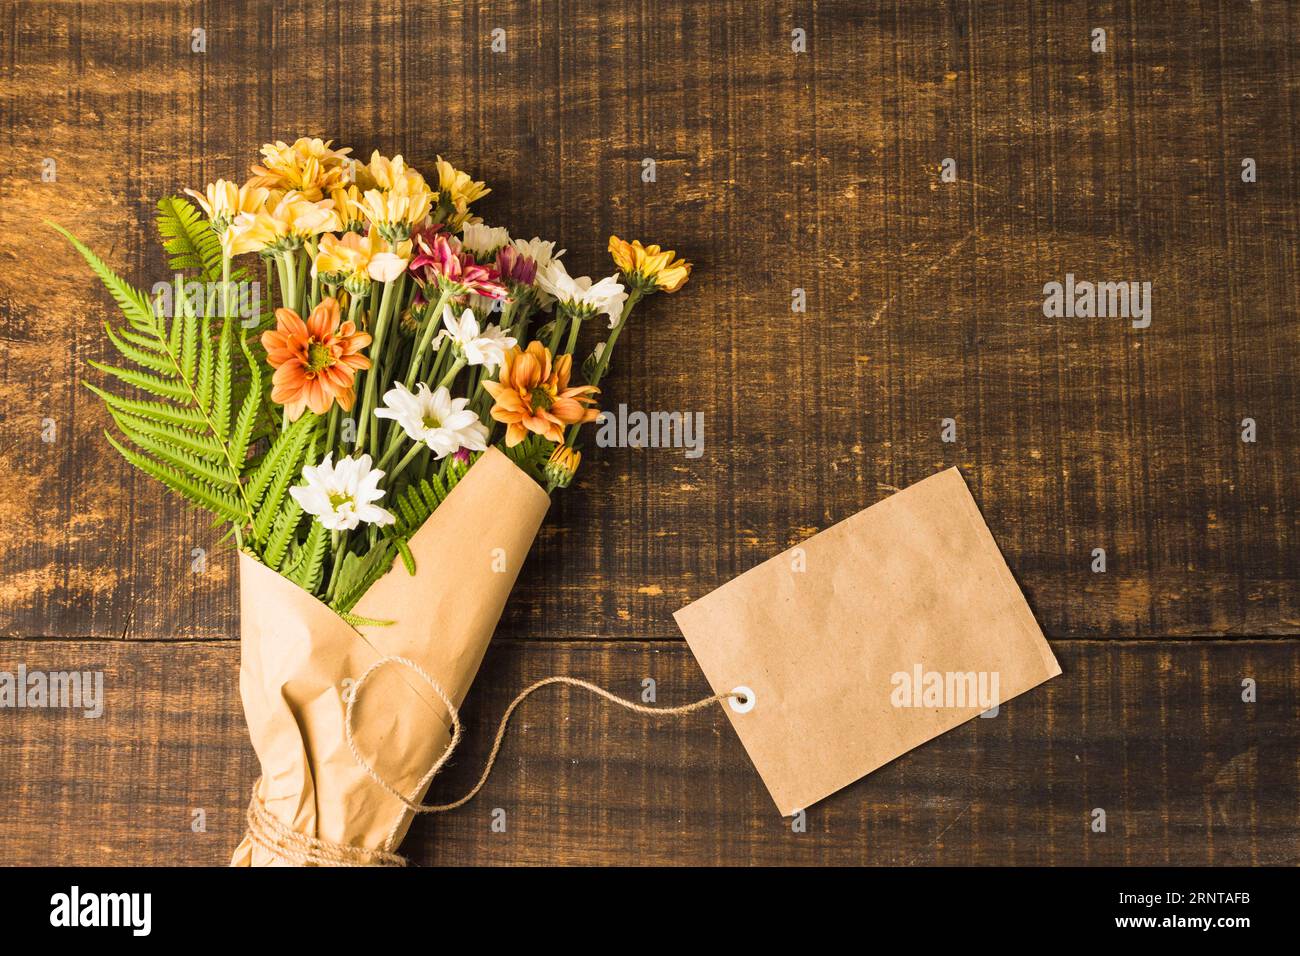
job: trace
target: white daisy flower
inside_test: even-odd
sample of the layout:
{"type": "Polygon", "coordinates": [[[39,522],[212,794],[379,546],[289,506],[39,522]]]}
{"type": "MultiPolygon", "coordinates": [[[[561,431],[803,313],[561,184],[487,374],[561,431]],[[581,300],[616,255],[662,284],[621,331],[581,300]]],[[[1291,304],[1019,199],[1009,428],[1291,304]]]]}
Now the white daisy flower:
{"type": "Polygon", "coordinates": [[[575,312],[586,314],[604,314],[608,316],[610,329],[617,324],[628,294],[615,276],[607,277],[593,284],[590,277],[570,278],[563,263],[558,260],[552,260],[545,269],[539,269],[537,280],[538,288],[575,312]]]}
{"type": "Polygon", "coordinates": [[[395,518],[390,512],[372,503],[383,497],[385,493],[377,484],[386,472],[371,467],[372,461],[368,454],[359,458],[343,457],[336,465],[331,462],[332,452],[317,466],[305,466],[301,471],[307,485],[289,488],[290,493],[304,511],[316,517],[325,528],[332,531],[353,530],[362,522],[383,525],[394,524],[395,518]]]}
{"type": "MultiPolygon", "coordinates": [[[[555,260],[560,258],[566,250],[555,251],[556,242],[543,240],[537,236],[529,240],[515,239],[511,243],[517,251],[531,259],[536,263],[538,275],[555,260]]],[[[554,302],[554,297],[550,295],[535,285],[534,290],[539,305],[548,311],[554,302]]]]}
{"type": "Polygon", "coordinates": [[[479,263],[492,261],[501,248],[511,242],[508,230],[504,227],[492,227],[479,223],[467,223],[462,227],[461,244],[464,250],[472,254],[479,263]]]}
{"type": "Polygon", "coordinates": [[[469,402],[468,397],[452,398],[446,386],[431,392],[427,384],[420,382],[414,395],[400,383],[395,383],[395,387],[384,395],[385,406],[374,411],[377,417],[396,421],[413,441],[425,443],[432,451],[438,460],[463,448],[475,451],[485,451],[489,431],[475,412],[466,408],[469,402]]]}
{"type": "Polygon", "coordinates": [[[434,343],[435,349],[445,338],[451,340],[464,357],[468,365],[483,365],[489,372],[503,364],[505,352],[517,344],[517,339],[507,335],[498,325],[490,324],[481,329],[473,309],[465,309],[458,320],[449,305],[444,308],[443,319],[445,330],[440,333],[434,343]]]}

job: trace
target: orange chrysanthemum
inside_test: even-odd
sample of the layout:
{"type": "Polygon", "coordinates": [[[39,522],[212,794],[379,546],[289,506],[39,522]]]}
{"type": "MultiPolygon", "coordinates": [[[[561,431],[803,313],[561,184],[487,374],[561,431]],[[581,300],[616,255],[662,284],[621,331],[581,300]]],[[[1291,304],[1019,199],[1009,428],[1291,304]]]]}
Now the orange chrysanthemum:
{"type": "Polygon", "coordinates": [[[566,353],[553,360],[550,352],[539,341],[532,341],[525,352],[514,346],[507,352],[498,383],[486,380],[483,384],[495,400],[491,413],[492,418],[507,425],[506,445],[512,447],[524,440],[529,431],[557,442],[562,442],[564,425],[594,421],[598,415],[592,396],[600,390],[590,385],[569,387],[572,357],[566,353]]]}
{"type": "Polygon", "coordinates": [[[340,308],[335,298],[326,298],[312,311],[306,322],[294,311],[286,308],[276,309],[277,329],[262,334],[262,343],[266,350],[269,364],[274,368],[272,400],[283,405],[290,420],[297,420],[306,408],[317,414],[325,414],[336,399],[344,411],[351,410],[355,397],[353,384],[356,372],[370,367],[370,359],[359,353],[372,342],[370,334],[357,331],[353,322],[345,320],[340,327],[340,308]]]}

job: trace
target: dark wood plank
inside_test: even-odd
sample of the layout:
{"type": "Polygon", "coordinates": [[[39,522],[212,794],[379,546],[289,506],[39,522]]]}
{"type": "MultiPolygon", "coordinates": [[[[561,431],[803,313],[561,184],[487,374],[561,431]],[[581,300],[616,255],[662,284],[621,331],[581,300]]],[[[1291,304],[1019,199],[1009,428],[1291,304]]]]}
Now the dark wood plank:
{"type": "Polygon", "coordinates": [[[559,498],[502,628],[517,638],[672,637],[671,611],[780,549],[945,465],[960,464],[1048,634],[1059,638],[1296,634],[1298,337],[1295,155],[1300,7],[1278,0],[1248,5],[989,4],[583,3],[224,4],[216,9],[94,2],[12,4],[0,35],[0,141],[8,160],[0,185],[0,454],[23,488],[0,501],[0,634],[217,639],[235,630],[233,562],[199,520],[112,456],[99,433],[107,418],[78,383],[106,347],[98,327],[108,303],[70,253],[36,228],[47,217],[73,226],[140,283],[164,277],[148,218],[154,198],[222,175],[240,176],[263,140],[309,132],[406,155],[426,168],[440,152],[491,181],[488,220],[563,240],[575,268],[602,271],[610,231],[673,244],[698,264],[687,290],[651,304],[626,334],[606,401],[705,414],[705,453],[695,461],[672,449],[592,449],[578,486],[559,498]],[[1153,326],[1135,331],[1118,319],[1044,319],[1041,286],[1064,276],[1154,282],[1153,326]],[[1243,185],[1237,171],[1243,155],[1257,160],[1261,182],[1243,185]],[[1108,28],[1108,52],[1089,52],[1089,29],[1108,28]],[[207,54],[189,52],[190,29],[207,27],[207,54]],[[1108,574],[1089,573],[1092,548],[1108,551],[1108,574]],[[938,441],[943,417],[958,420],[957,444],[938,441]],[[938,164],[955,157],[959,181],[941,185],[938,164]],[[792,288],[808,291],[808,314],[790,313],[792,288]],[[58,183],[40,183],[42,158],[58,160],[58,183]],[[1239,422],[1255,417],[1260,441],[1243,445],[1239,422]],[[790,30],[807,30],[809,52],[791,53],[790,30]],[[489,52],[493,28],[507,30],[507,53],[489,52]],[[193,548],[210,550],[205,573],[191,573],[193,548]],[[644,157],[657,159],[657,182],[640,181],[644,157]],[[41,442],[44,419],[57,427],[53,444],[41,442]]]}
{"type": "MultiPolygon", "coordinates": [[[[494,775],[478,799],[455,813],[417,821],[405,850],[420,863],[975,864],[1300,864],[1300,712],[1300,669],[1293,646],[1280,640],[1196,643],[1055,642],[1064,675],[1004,706],[997,718],[973,720],[808,810],[803,834],[779,816],[723,715],[709,710],[680,722],[645,720],[563,687],[544,690],[518,713],[494,775]],[[1258,703],[1241,702],[1242,678],[1257,680],[1258,703]],[[1106,810],[1106,833],[1090,831],[1093,808],[1106,810]],[[495,808],[506,810],[506,832],[490,830],[495,808]]],[[[240,834],[247,795],[257,771],[236,697],[237,648],[232,642],[2,642],[0,668],[104,669],[108,706],[98,721],[59,711],[5,711],[0,719],[0,863],[222,863],[240,834]],[[191,831],[194,810],[206,810],[206,833],[191,831]]],[[[698,668],[682,644],[497,641],[467,703],[468,738],[434,795],[456,797],[476,778],[500,713],[518,688],[554,673],[586,677],[627,696],[639,695],[644,677],[656,679],[659,704],[686,702],[709,692],[698,668]]]]}

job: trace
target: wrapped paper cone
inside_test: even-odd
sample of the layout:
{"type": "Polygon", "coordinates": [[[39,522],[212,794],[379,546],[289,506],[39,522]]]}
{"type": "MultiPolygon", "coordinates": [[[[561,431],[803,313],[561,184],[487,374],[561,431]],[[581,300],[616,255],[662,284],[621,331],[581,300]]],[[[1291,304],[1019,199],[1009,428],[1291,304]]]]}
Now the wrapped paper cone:
{"type": "MultiPolygon", "coordinates": [[[[348,688],[379,659],[402,656],[425,670],[459,707],[476,673],[514,583],[549,506],[549,495],[499,451],[491,448],[481,456],[410,541],[417,574],[410,575],[400,560],[368,590],[352,612],[358,617],[395,622],[391,625],[351,627],[318,599],[245,554],[240,555],[241,625],[240,689],[250,736],[263,770],[256,794],[269,814],[296,833],[338,844],[392,852],[405,834],[413,814],[360,767],[348,745],[344,724],[348,688]]],[[[436,694],[408,669],[390,664],[375,672],[355,704],[355,742],[378,774],[415,801],[423,798],[422,778],[450,742],[450,715],[436,694]]],[[[234,854],[231,865],[276,865],[287,861],[246,835],[234,854]]]]}

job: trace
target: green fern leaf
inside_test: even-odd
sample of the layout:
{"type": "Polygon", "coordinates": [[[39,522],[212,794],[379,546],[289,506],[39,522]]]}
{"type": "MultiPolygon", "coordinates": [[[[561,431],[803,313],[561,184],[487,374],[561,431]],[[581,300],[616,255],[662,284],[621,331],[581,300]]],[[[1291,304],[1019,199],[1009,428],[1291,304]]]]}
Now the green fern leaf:
{"type": "Polygon", "coordinates": [[[296,477],[299,470],[298,464],[308,439],[316,425],[317,417],[313,413],[307,412],[274,439],[269,449],[252,472],[246,488],[247,496],[251,506],[258,507],[272,482],[281,470],[290,471],[292,477],[296,477]]]}
{"type": "Polygon", "coordinates": [[[282,505],[291,482],[299,477],[304,460],[314,460],[318,416],[312,416],[311,426],[303,431],[296,447],[291,449],[292,455],[283,459],[267,488],[253,521],[253,532],[256,540],[264,540],[270,532],[272,524],[282,505]]]}
{"type": "Polygon", "coordinates": [[[132,362],[157,373],[169,377],[174,374],[175,368],[165,354],[158,351],[156,347],[156,341],[152,342],[146,339],[144,345],[134,342],[136,335],[125,329],[117,333],[107,321],[104,327],[109,340],[123,357],[132,362]]]}
{"type": "Polygon", "coordinates": [[[46,220],[47,225],[59,232],[82,256],[111,294],[122,313],[133,327],[147,334],[158,334],[160,326],[152,304],[146,296],[115,274],[99,257],[64,228],[46,220]]]}
{"type": "Polygon", "coordinates": [[[157,458],[179,470],[206,480],[215,486],[224,486],[230,488],[237,488],[237,483],[224,461],[216,466],[181,447],[156,438],[146,433],[123,429],[128,438],[142,449],[151,453],[157,458]]]}
{"type": "Polygon", "coordinates": [[[318,521],[314,521],[306,542],[300,550],[298,565],[294,570],[290,579],[309,592],[314,593],[321,584],[325,557],[328,549],[329,533],[318,521]]]}
{"type": "Polygon", "coordinates": [[[212,407],[215,361],[214,350],[211,332],[211,321],[206,314],[198,321],[199,333],[199,365],[195,389],[200,407],[207,413],[212,407]]]}
{"type": "Polygon", "coordinates": [[[345,611],[337,612],[340,618],[354,628],[358,628],[364,626],[376,627],[377,626],[393,626],[397,621],[369,618],[352,614],[345,611]]]}
{"type": "Polygon", "coordinates": [[[182,402],[188,399],[189,393],[183,382],[150,373],[108,365],[91,359],[87,364],[151,394],[164,398],[182,402]]]}
{"type": "Polygon", "coordinates": [[[164,424],[119,411],[110,408],[110,413],[121,430],[125,433],[137,432],[177,446],[213,464],[226,463],[225,449],[210,435],[177,426],[164,424]]]}
{"type": "Polygon", "coordinates": [[[290,496],[276,520],[262,555],[264,563],[276,570],[280,570],[288,551],[288,547],[293,539],[301,520],[303,512],[297,501],[290,496]]]}
{"type": "Polygon", "coordinates": [[[150,475],[198,506],[233,522],[240,522],[244,517],[239,500],[233,495],[223,492],[172,467],[156,461],[143,454],[130,450],[116,440],[105,430],[105,437],[128,462],[150,475]]]}
{"type": "Polygon", "coordinates": [[[206,417],[196,408],[172,405],[166,403],[124,398],[105,391],[90,383],[83,383],[84,386],[97,395],[112,409],[178,426],[203,429],[207,427],[206,417]]]}
{"type": "Polygon", "coordinates": [[[240,346],[250,372],[246,393],[236,420],[230,446],[231,459],[243,469],[247,468],[245,461],[259,411],[262,406],[262,375],[259,362],[254,359],[242,334],[240,334],[240,346]]]}
{"type": "Polygon", "coordinates": [[[386,538],[376,543],[363,557],[349,551],[344,555],[334,588],[334,595],[330,606],[335,610],[344,613],[351,610],[373,583],[385,574],[392,565],[394,555],[393,542],[386,538]]]}
{"type": "Polygon", "coordinates": [[[222,270],[222,252],[220,240],[198,208],[183,198],[174,196],[160,200],[155,221],[165,249],[170,254],[169,267],[174,271],[199,270],[207,281],[220,281],[222,270]]]}

